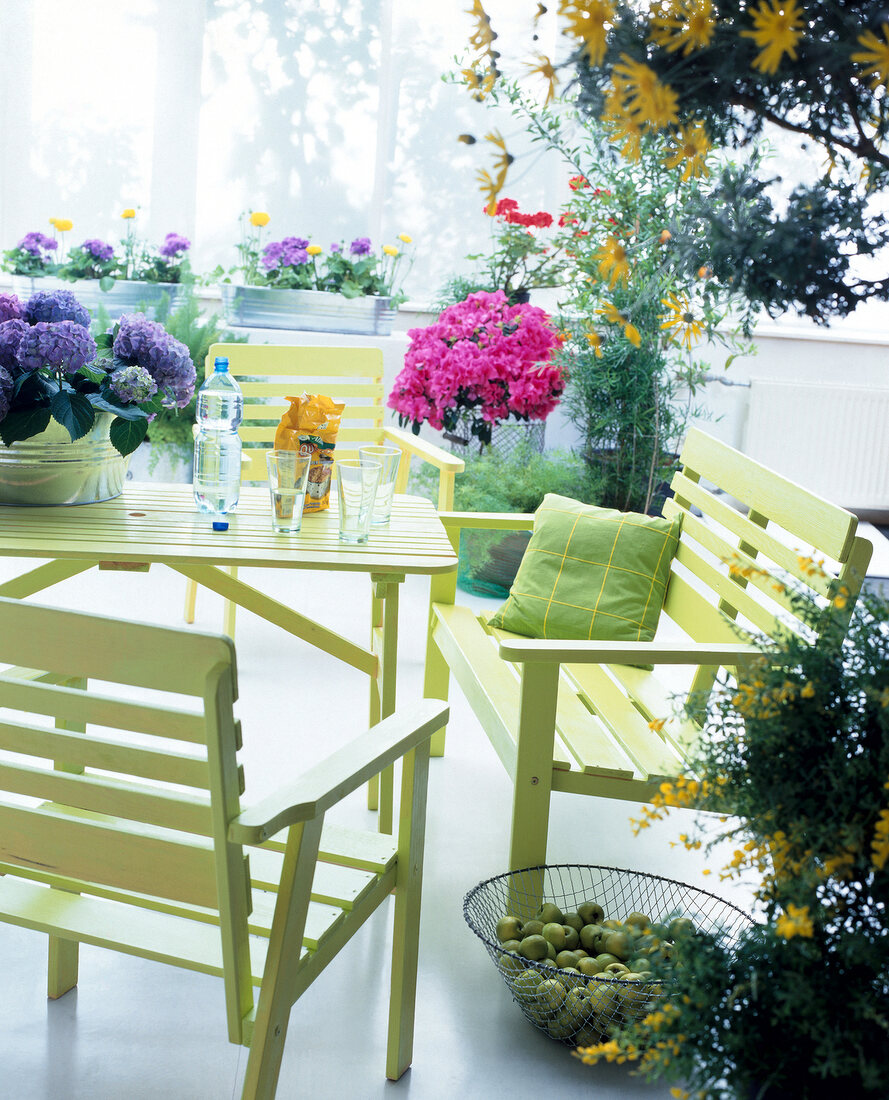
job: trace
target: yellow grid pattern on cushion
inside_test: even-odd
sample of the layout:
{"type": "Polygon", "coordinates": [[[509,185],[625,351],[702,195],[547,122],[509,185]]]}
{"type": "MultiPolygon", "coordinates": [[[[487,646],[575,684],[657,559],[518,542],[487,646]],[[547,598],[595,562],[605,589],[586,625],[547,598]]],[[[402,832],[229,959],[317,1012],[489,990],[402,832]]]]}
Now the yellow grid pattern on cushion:
{"type": "Polygon", "coordinates": [[[490,621],[493,626],[537,638],[627,641],[652,640],[665,598],[670,566],[679,541],[680,519],[669,520],[597,507],[548,493],[535,515],[534,530],[506,602],[490,621]]]}

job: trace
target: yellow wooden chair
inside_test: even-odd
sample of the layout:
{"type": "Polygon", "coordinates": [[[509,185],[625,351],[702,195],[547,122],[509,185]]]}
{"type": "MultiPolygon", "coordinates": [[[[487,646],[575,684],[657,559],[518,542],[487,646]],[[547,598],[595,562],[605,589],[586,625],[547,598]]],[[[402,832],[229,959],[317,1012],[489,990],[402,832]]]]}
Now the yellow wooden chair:
{"type": "MultiPolygon", "coordinates": [[[[243,447],[242,482],[265,482],[267,478],[265,451],[273,447],[277,425],[289,404],[287,398],[307,392],[321,392],[346,405],[335,451],[337,459],[357,458],[360,446],[387,444],[399,446],[403,453],[396,481],[395,492],[405,493],[413,457],[430,464],[439,471],[438,508],[445,511],[453,508],[455,475],[464,469],[463,461],[409,432],[384,424],[386,391],[384,387],[382,350],[375,348],[269,345],[250,345],[238,343],[218,343],[210,346],[204,368],[211,371],[216,356],[228,356],[230,375],[238,381],[244,396],[244,415],[240,431],[243,447]]],[[[187,583],[185,621],[194,622],[196,582],[187,583]]],[[[235,605],[227,601],[223,628],[232,637],[234,633],[235,605]]]]}
{"type": "Polygon", "coordinates": [[[234,646],[226,637],[130,623],[0,598],[0,661],[19,663],[0,674],[0,920],[48,934],[50,998],[60,997],[77,983],[79,942],[92,944],[223,977],[229,1040],[251,1047],[242,1097],[274,1097],[291,1006],[370,914],[394,892],[394,930],[386,1075],[396,1080],[411,1063],[429,738],[442,721],[446,705],[427,701],[392,716],[254,806],[242,809],[243,773],[237,758],[242,733],[232,711],[237,692],[234,646]],[[400,756],[403,760],[399,829],[396,838],[324,825],[325,811],[400,756]]]}

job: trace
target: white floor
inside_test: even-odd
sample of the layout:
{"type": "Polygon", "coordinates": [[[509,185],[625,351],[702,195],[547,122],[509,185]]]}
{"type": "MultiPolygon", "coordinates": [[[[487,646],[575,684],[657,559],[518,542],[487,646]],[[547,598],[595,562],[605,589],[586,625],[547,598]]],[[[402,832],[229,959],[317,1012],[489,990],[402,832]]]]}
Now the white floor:
{"type": "MultiPolygon", "coordinates": [[[[447,754],[432,761],[414,1065],[398,1084],[386,1082],[384,1071],[390,913],[380,911],[293,1009],[278,1096],[329,1100],[433,1100],[541,1097],[663,1100],[670,1088],[639,1082],[620,1067],[584,1067],[569,1051],[525,1022],[462,916],[462,897],[476,882],[505,870],[510,788],[501,766],[462,698],[455,691],[447,754]]],[[[40,935],[0,925],[0,1099],[5,1100],[226,1100],[239,1095],[246,1053],[225,1040],[221,983],[215,979],[88,947],[82,949],[79,988],[53,1004],[45,998],[45,939],[40,935]]],[[[248,794],[261,795],[287,772],[313,762],[363,728],[367,686],[361,674],[340,668],[295,639],[285,638],[247,613],[240,615],[237,633],[248,794]]],[[[634,837],[628,820],[635,804],[554,795],[551,817],[549,862],[611,865],[649,871],[721,892],[746,905],[745,891],[730,892],[701,874],[708,857],[670,844],[690,823],[682,817],[634,837]]],[[[86,574],[42,595],[40,601],[170,624],[180,622],[185,582],[165,569],[142,574],[86,574]]],[[[277,572],[273,592],[362,642],[367,632],[367,578],[277,572]]],[[[402,590],[399,697],[407,701],[421,692],[428,581],[408,579],[402,590]]],[[[196,629],[219,630],[221,601],[202,591],[196,629]]],[[[348,820],[372,821],[357,794],[343,810],[348,820]]],[[[0,560],[0,579],[22,572],[25,563],[0,560]]],[[[243,572],[248,582],[268,584],[270,578],[243,572]]]]}

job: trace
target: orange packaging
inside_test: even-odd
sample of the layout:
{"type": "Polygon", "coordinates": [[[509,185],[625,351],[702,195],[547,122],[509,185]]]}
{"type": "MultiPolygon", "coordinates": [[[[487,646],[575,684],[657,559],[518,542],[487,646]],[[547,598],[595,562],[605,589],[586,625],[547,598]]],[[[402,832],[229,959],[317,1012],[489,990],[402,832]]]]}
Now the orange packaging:
{"type": "Polygon", "coordinates": [[[282,417],[275,434],[275,450],[294,450],[311,458],[304,509],[304,514],[328,509],[333,465],[333,453],[342,415],[345,405],[336,403],[327,395],[312,395],[305,393],[299,398],[287,397],[292,406],[282,417]]]}

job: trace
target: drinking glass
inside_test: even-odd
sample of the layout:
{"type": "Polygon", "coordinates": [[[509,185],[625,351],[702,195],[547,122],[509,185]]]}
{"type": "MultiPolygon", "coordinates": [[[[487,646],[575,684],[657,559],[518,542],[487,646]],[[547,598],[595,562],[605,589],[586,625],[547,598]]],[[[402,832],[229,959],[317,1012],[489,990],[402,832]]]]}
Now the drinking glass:
{"type": "Polygon", "coordinates": [[[381,474],[373,511],[372,524],[379,525],[388,523],[390,519],[397,473],[402,454],[400,448],[392,446],[369,445],[359,448],[359,459],[362,464],[377,463],[381,464],[381,474]]]}
{"type": "Polygon", "coordinates": [[[375,499],[382,469],[380,462],[363,462],[359,459],[336,460],[339,516],[339,537],[341,541],[352,543],[367,543],[372,519],[375,499]]]}
{"type": "Polygon", "coordinates": [[[272,525],[275,531],[283,533],[296,533],[300,530],[310,461],[310,457],[302,455],[293,450],[268,450],[266,454],[271,509],[272,525]]]}

